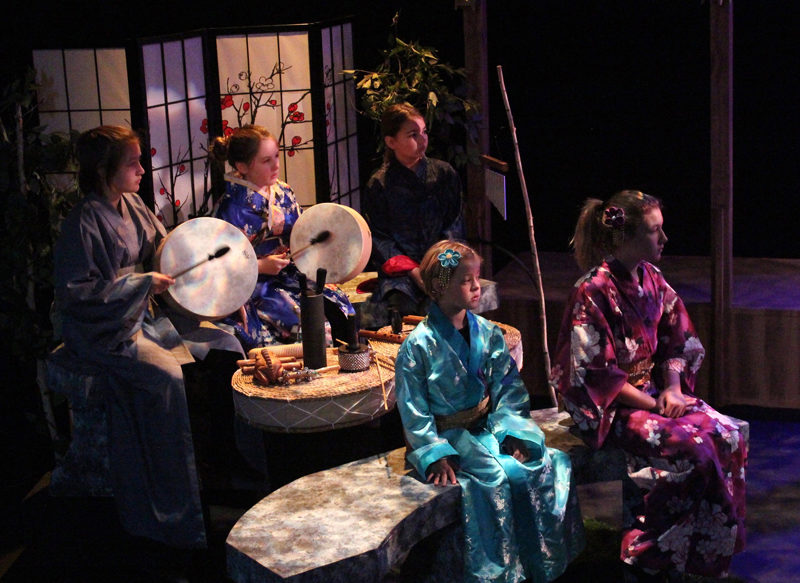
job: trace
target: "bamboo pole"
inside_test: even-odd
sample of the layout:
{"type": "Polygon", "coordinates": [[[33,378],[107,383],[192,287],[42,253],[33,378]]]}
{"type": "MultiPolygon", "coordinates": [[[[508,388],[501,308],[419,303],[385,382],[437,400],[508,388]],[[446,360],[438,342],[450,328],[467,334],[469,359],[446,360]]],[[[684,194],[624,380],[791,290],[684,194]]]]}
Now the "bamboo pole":
{"type": "Polygon", "coordinates": [[[500,87],[512,137],[515,155],[515,160],[525,206],[533,263],[533,274],[535,278],[540,310],[539,317],[545,374],[547,380],[549,393],[553,406],[558,406],[555,390],[549,381],[551,370],[548,343],[545,300],[534,230],[533,217],[521,160],[515,127],[502,72],[502,66],[498,64],[497,69],[500,87]]]}

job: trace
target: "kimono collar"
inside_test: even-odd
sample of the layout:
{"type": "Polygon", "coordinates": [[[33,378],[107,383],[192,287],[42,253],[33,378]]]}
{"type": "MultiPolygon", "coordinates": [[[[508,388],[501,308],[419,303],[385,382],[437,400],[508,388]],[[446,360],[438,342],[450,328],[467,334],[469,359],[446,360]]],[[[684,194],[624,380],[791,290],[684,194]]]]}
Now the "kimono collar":
{"type": "Polygon", "coordinates": [[[255,192],[259,192],[261,190],[258,186],[253,183],[242,178],[235,174],[231,173],[227,173],[224,177],[225,181],[240,185],[245,187],[255,192]]]}
{"type": "MultiPolygon", "coordinates": [[[[624,285],[631,285],[637,287],[641,285],[641,283],[638,278],[634,279],[627,267],[622,262],[615,258],[609,257],[606,261],[609,270],[618,281],[624,285]]],[[[640,270],[645,271],[643,267],[643,262],[639,262],[636,268],[637,272],[640,270]]]]}
{"type": "Polygon", "coordinates": [[[433,303],[428,314],[428,324],[433,329],[450,345],[470,373],[477,375],[484,349],[483,342],[479,332],[477,319],[470,311],[466,310],[466,324],[469,328],[470,336],[470,343],[469,347],[460,332],[455,328],[450,320],[446,317],[437,304],[433,303]]]}
{"type": "Polygon", "coordinates": [[[388,165],[409,173],[424,181],[427,174],[428,166],[428,157],[423,156],[416,168],[412,170],[398,161],[397,159],[393,157],[389,160],[388,165]]]}

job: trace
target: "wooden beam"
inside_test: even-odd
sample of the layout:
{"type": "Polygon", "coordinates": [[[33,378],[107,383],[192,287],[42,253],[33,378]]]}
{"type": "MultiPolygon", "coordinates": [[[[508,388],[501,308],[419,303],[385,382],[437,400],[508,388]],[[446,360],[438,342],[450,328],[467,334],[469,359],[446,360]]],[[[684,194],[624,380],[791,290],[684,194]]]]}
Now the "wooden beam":
{"type": "MultiPolygon", "coordinates": [[[[487,20],[487,8],[488,0],[471,0],[462,4],[465,64],[468,79],[471,86],[471,97],[480,104],[481,118],[477,145],[479,154],[487,154],[490,144],[489,121],[489,94],[487,20]]],[[[485,187],[484,170],[482,164],[467,164],[465,192],[465,217],[466,235],[469,240],[491,240],[491,206],[485,195],[485,187]]],[[[493,277],[493,273],[491,249],[488,245],[478,244],[476,249],[482,257],[484,275],[489,278],[493,277]]]]}
{"type": "Polygon", "coordinates": [[[733,128],[732,124],[733,98],[733,0],[709,0],[710,20],[710,138],[711,170],[710,176],[711,216],[712,313],[710,355],[711,367],[711,384],[709,394],[713,402],[721,405],[726,403],[725,391],[728,384],[727,355],[732,296],[732,216],[733,194],[733,128]]]}

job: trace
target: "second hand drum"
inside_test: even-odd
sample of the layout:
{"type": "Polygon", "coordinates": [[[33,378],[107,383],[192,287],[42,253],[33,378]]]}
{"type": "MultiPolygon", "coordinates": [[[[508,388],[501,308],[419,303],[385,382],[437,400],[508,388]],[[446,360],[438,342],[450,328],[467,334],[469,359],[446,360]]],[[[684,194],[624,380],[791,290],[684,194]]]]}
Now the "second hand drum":
{"type": "Polygon", "coordinates": [[[370,230],[362,216],[352,208],[334,203],[318,203],[302,213],[293,227],[290,238],[290,249],[292,249],[292,258],[298,269],[310,279],[314,279],[319,268],[327,270],[326,281],[330,283],[344,283],[361,273],[369,260],[372,248],[372,239],[370,230]]]}
{"type": "Polygon", "coordinates": [[[155,261],[156,271],[174,276],[176,281],[164,294],[168,303],[179,312],[199,320],[214,320],[222,318],[238,310],[250,297],[255,287],[258,276],[257,259],[251,243],[238,228],[223,220],[210,217],[200,217],[183,222],[168,234],[156,254],[155,261]]]}

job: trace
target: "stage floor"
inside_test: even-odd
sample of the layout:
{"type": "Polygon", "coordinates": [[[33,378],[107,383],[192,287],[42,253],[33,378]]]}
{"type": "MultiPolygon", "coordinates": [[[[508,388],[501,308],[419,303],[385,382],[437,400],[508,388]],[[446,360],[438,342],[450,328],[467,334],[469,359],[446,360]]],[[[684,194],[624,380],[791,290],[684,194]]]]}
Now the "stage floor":
{"type": "MultiPolygon", "coordinates": [[[[683,298],[707,351],[707,357],[698,380],[697,394],[719,405],[734,404],[774,407],[800,408],[800,264],[800,259],[734,258],[732,306],[728,343],[723,356],[729,380],[728,386],[713,391],[708,382],[712,355],[710,344],[711,314],[711,258],[701,256],[664,256],[659,264],[667,280],[683,298]]],[[[523,375],[532,394],[541,398],[548,394],[544,377],[544,357],[539,326],[537,292],[533,281],[521,264],[531,273],[533,267],[530,253],[522,253],[494,275],[501,306],[487,317],[516,326],[522,333],[525,358],[523,375]]],[[[543,252],[538,255],[545,297],[548,345],[553,351],[569,291],[582,274],[570,253],[543,252]]]]}

